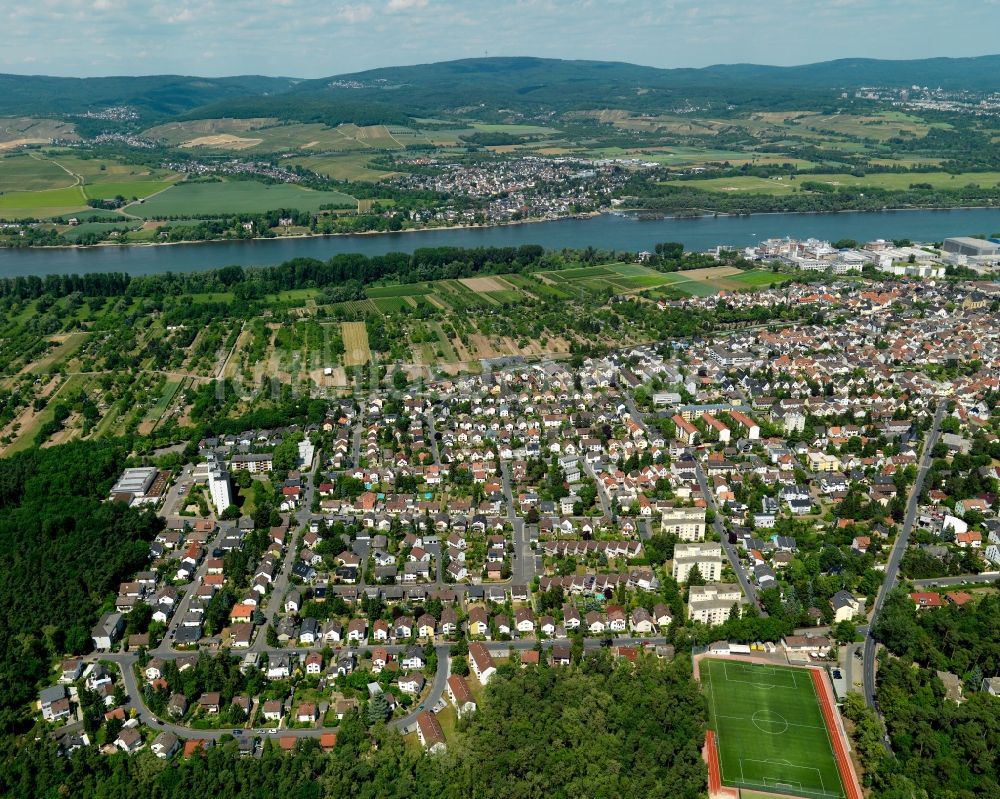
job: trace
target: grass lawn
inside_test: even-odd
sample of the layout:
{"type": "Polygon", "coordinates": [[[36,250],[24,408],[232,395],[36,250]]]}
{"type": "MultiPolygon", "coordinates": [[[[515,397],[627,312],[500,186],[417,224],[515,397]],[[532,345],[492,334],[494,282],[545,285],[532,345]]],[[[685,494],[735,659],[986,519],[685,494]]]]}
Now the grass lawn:
{"type": "Polygon", "coordinates": [[[160,396],[155,404],[150,408],[145,417],[145,421],[152,422],[157,422],[169,406],[176,394],[182,383],[182,380],[167,380],[162,388],[160,396]]]}
{"type": "Polygon", "coordinates": [[[807,669],[762,665],[719,659],[706,659],[700,662],[701,682],[709,704],[710,727],[716,732],[722,782],[724,786],[757,789],[816,799],[833,799],[846,796],[812,677],[807,669]]]}
{"type": "Polygon", "coordinates": [[[761,270],[747,270],[741,274],[730,276],[726,278],[729,281],[743,284],[749,287],[756,287],[767,286],[784,281],[790,277],[787,274],[777,273],[761,270]]]}
{"type": "Polygon", "coordinates": [[[320,206],[331,204],[345,204],[356,205],[356,200],[348,195],[338,192],[315,191],[290,184],[268,184],[247,180],[248,181],[195,182],[178,184],[151,199],[142,206],[134,206],[129,210],[146,218],[161,218],[176,215],[196,216],[200,214],[241,213],[262,213],[270,210],[295,209],[314,212],[320,210],[320,206]]]}

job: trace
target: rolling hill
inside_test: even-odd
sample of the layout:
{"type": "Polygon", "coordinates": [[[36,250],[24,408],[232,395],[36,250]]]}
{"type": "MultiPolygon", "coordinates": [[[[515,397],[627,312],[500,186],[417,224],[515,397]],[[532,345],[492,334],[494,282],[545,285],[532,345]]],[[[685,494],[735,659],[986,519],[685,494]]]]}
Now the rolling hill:
{"type": "Polygon", "coordinates": [[[619,62],[573,61],[524,57],[479,58],[380,69],[310,80],[248,76],[217,78],[166,76],[88,78],[0,75],[0,115],[64,115],[116,105],[131,105],[145,117],[213,118],[218,117],[272,117],[336,125],[342,122],[400,124],[412,116],[432,116],[441,112],[489,114],[503,110],[531,114],[615,107],[638,112],[669,110],[690,105],[789,108],[832,104],[840,91],[871,85],[905,86],[918,85],[949,89],[996,90],[996,75],[1000,73],[1000,55],[969,58],[938,58],[903,61],[848,59],[788,67],[745,64],[721,65],[698,69],[662,69],[619,62]]]}

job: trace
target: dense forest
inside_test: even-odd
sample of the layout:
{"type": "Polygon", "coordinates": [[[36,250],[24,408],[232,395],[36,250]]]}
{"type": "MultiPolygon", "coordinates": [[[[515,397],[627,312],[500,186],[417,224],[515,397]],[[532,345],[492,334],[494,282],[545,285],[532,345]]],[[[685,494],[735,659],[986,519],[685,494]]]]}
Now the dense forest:
{"type": "Polygon", "coordinates": [[[866,772],[866,781],[878,799],[969,799],[1000,796],[1000,699],[981,690],[983,677],[995,675],[1000,667],[1000,599],[995,595],[982,596],[975,604],[917,612],[905,589],[896,589],[888,599],[872,634],[889,650],[881,654],[877,674],[877,702],[885,723],[854,694],[844,703],[844,715],[852,724],[855,743],[866,772]],[[958,679],[963,692],[960,703],[948,698],[943,678],[958,679]],[[892,753],[886,751],[881,741],[887,732],[892,753]]]}
{"type": "Polygon", "coordinates": [[[0,461],[0,605],[5,610],[0,616],[0,731],[15,727],[24,704],[35,697],[36,686],[47,679],[52,658],[66,652],[84,652],[89,648],[91,630],[106,599],[113,601],[119,582],[130,577],[148,561],[148,542],[163,523],[151,512],[141,512],[118,503],[102,502],[125,462],[125,450],[118,444],[104,439],[98,442],[76,442],[55,448],[30,450],[0,461]]]}
{"type": "Polygon", "coordinates": [[[230,738],[200,757],[166,763],[149,754],[102,756],[91,750],[81,750],[66,758],[59,757],[51,741],[28,741],[23,748],[8,744],[0,756],[0,794],[22,798],[45,797],[184,799],[207,795],[220,799],[314,799],[351,796],[357,799],[492,797],[496,799],[534,799],[539,796],[560,797],[683,799],[703,796],[706,775],[700,752],[706,721],[704,702],[692,680],[689,659],[664,664],[649,655],[633,665],[602,652],[586,657],[580,665],[564,668],[501,666],[472,717],[459,722],[457,739],[443,755],[427,756],[381,725],[375,728],[375,747],[359,715],[347,715],[340,726],[336,748],[329,754],[321,753],[315,740],[299,743],[295,753],[285,754],[268,742],[261,759],[236,757],[236,742],[230,738]]]}

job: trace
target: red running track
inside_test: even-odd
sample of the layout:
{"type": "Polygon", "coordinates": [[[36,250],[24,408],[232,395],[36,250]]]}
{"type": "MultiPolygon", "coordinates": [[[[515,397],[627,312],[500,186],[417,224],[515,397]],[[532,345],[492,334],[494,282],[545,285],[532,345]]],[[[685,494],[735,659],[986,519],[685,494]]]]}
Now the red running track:
{"type": "MultiPolygon", "coordinates": [[[[864,799],[856,779],[837,724],[827,685],[822,671],[818,669],[810,669],[820,705],[828,730],[847,799],[864,799]]],[[[711,766],[710,768],[710,782],[711,780],[711,766]]]]}
{"type": "Polygon", "coordinates": [[[722,787],[720,769],[714,731],[708,730],[706,734],[706,757],[708,769],[709,796],[715,796],[720,793],[722,787]]]}

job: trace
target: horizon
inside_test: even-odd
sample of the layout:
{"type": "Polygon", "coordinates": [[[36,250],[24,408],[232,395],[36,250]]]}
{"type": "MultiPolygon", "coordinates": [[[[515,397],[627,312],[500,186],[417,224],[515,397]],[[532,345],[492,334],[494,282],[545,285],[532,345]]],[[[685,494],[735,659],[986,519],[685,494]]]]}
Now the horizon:
{"type": "Polygon", "coordinates": [[[831,3],[766,0],[749,9],[727,1],[706,9],[694,0],[611,0],[596,7],[590,0],[516,0],[512,7],[499,9],[481,0],[338,0],[332,5],[316,0],[280,0],[264,8],[241,0],[143,4],[133,0],[66,0],[13,8],[0,14],[8,34],[8,44],[0,54],[0,72],[19,76],[88,77],[132,77],[154,75],[225,77],[240,75],[292,76],[306,80],[384,68],[487,57],[529,57],[621,62],[669,70],[733,64],[795,66],[851,58],[890,60],[973,57],[996,54],[995,30],[1000,29],[1000,2],[993,0],[970,8],[956,0],[841,0],[831,3]],[[531,56],[507,55],[514,52],[531,52],[531,56]]]}
{"type": "Polygon", "coordinates": [[[565,58],[525,54],[509,55],[472,56],[438,60],[384,65],[351,72],[340,72],[308,77],[299,75],[256,72],[248,72],[219,74],[171,72],[127,73],[114,73],[84,76],[41,72],[0,72],[3,76],[30,78],[48,78],[74,80],[170,77],[218,79],[230,78],[258,77],[290,80],[304,82],[320,79],[340,77],[383,69],[401,69],[464,61],[532,59],[536,60],[591,63],[617,63],[632,66],[666,71],[677,70],[698,70],[738,66],[792,69],[842,61],[855,61],[862,60],[886,63],[943,59],[948,60],[963,60],[1000,57],[1000,50],[962,56],[940,55],[924,55],[917,57],[886,58],[866,56],[849,56],[787,64],[745,61],[719,62],[698,66],[686,66],[664,67],[631,61],[585,58],[565,58]]]}

